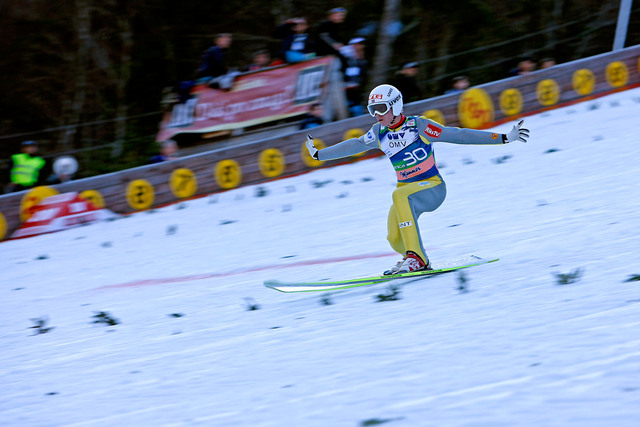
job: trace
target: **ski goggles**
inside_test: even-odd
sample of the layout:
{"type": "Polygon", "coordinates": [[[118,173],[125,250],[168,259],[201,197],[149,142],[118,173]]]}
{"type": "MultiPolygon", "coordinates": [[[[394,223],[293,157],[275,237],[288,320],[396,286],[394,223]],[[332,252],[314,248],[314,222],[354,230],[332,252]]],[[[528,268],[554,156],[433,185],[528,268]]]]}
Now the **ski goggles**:
{"type": "Polygon", "coordinates": [[[383,115],[387,113],[389,111],[390,107],[387,103],[377,103],[375,104],[369,104],[367,107],[369,114],[373,117],[377,115],[383,115]]]}

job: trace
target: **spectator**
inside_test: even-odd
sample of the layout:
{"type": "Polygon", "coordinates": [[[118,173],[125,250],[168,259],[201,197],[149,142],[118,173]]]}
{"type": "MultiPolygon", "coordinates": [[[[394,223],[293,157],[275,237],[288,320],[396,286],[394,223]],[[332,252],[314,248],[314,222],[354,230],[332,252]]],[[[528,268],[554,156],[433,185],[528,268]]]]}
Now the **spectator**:
{"type": "Polygon", "coordinates": [[[393,85],[403,94],[405,102],[411,102],[423,99],[423,93],[418,83],[417,77],[418,73],[418,62],[407,62],[396,73],[395,79],[393,81],[393,85]]]}
{"type": "Polygon", "coordinates": [[[525,56],[520,59],[516,68],[510,70],[509,74],[512,76],[525,75],[535,71],[536,63],[534,59],[528,56],[525,56]]]}
{"type": "Polygon", "coordinates": [[[362,87],[366,84],[368,63],[365,58],[365,39],[358,37],[350,40],[348,46],[343,47],[342,51],[347,60],[348,65],[344,73],[345,88],[347,101],[349,110],[351,116],[356,116],[365,114],[363,103],[362,87]]]}
{"type": "Polygon", "coordinates": [[[555,59],[550,57],[546,57],[546,58],[541,59],[539,69],[544,69],[552,67],[556,65],[556,63],[555,59]]]}
{"type": "Polygon", "coordinates": [[[177,159],[178,146],[176,142],[172,140],[169,140],[162,142],[159,153],[151,157],[149,163],[154,164],[177,159]]]}
{"type": "Polygon", "coordinates": [[[280,56],[288,63],[298,63],[315,57],[315,47],[308,33],[309,25],[306,18],[294,18],[287,21],[276,30],[276,34],[284,35],[280,52],[280,56]]]}
{"type": "Polygon", "coordinates": [[[445,94],[449,94],[460,93],[466,90],[470,86],[470,82],[467,76],[456,76],[452,81],[452,87],[445,92],[445,94]]]}
{"type": "Polygon", "coordinates": [[[316,102],[310,105],[310,109],[305,118],[301,121],[300,129],[308,129],[316,127],[324,123],[323,117],[324,111],[322,103],[316,102]]]}
{"type": "Polygon", "coordinates": [[[226,57],[228,49],[231,45],[232,41],[232,35],[229,33],[220,33],[215,38],[214,45],[207,50],[203,55],[201,64],[196,74],[196,78],[213,78],[227,74],[226,57]]]}
{"type": "Polygon", "coordinates": [[[50,167],[44,159],[38,155],[38,145],[36,141],[24,141],[21,145],[21,153],[15,154],[11,156],[9,164],[9,183],[6,189],[7,193],[29,189],[46,182],[46,178],[50,171],[50,167]]]}
{"type": "Polygon", "coordinates": [[[320,23],[317,28],[317,36],[318,40],[317,47],[317,52],[319,56],[334,55],[340,59],[343,69],[347,69],[348,65],[346,59],[340,51],[344,44],[344,21],[347,14],[347,9],[340,7],[332,9],[328,11],[327,19],[320,23]]]}
{"type": "Polygon", "coordinates": [[[257,71],[264,68],[267,68],[274,65],[271,60],[271,56],[269,52],[263,49],[256,51],[253,55],[253,63],[246,67],[245,71],[257,71]]]}

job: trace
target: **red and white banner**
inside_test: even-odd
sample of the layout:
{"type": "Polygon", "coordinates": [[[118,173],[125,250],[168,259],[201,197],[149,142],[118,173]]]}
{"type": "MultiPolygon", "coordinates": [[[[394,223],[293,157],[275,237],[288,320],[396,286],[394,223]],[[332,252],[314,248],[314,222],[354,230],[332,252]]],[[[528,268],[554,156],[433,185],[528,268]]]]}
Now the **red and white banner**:
{"type": "Polygon", "coordinates": [[[93,222],[117,217],[118,215],[107,209],[97,207],[89,201],[82,198],[75,192],[70,192],[47,197],[34,207],[33,214],[12,234],[11,238],[20,238],[25,237],[58,231],[93,222]]]}
{"type": "Polygon", "coordinates": [[[304,62],[237,76],[230,90],[214,89],[205,84],[198,85],[192,88],[190,97],[185,103],[175,104],[172,111],[165,114],[157,137],[157,141],[164,141],[180,133],[203,133],[237,129],[287,118],[306,113],[310,104],[321,99],[327,87],[333,57],[323,57],[304,62]]]}

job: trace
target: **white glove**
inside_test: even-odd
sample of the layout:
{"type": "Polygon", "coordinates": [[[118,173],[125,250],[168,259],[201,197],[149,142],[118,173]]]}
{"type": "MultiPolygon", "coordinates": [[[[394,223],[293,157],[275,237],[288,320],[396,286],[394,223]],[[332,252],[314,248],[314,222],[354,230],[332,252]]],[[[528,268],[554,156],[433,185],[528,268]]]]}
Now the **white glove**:
{"type": "Polygon", "coordinates": [[[314,143],[313,138],[311,135],[307,135],[306,145],[308,150],[311,157],[317,160],[318,160],[318,152],[319,150],[315,147],[314,143]]]}
{"type": "Polygon", "coordinates": [[[513,126],[512,130],[505,134],[503,134],[503,143],[508,143],[513,142],[518,140],[526,143],[529,136],[529,130],[524,128],[521,129],[522,123],[523,125],[524,119],[517,123],[519,124],[513,126]]]}

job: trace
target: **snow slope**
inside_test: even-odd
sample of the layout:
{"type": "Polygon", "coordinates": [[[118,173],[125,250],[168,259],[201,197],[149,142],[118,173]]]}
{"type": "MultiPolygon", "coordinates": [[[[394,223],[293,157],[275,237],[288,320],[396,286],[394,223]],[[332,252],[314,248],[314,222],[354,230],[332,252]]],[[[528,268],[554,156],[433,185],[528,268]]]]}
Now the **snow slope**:
{"type": "MultiPolygon", "coordinates": [[[[393,168],[381,157],[198,199],[108,222],[0,244],[1,285],[0,290],[0,424],[4,426],[370,426],[640,426],[640,281],[640,229],[639,142],[640,88],[525,118],[532,135],[530,142],[496,146],[436,145],[436,156],[449,190],[446,202],[436,213],[422,215],[419,226],[433,262],[472,253],[501,261],[451,274],[400,284],[397,300],[380,302],[378,296],[392,293],[386,284],[324,294],[284,294],[262,287],[265,279],[303,280],[338,279],[378,273],[398,261],[385,240],[387,214],[394,185],[393,168]],[[575,275],[575,282],[562,285],[556,274],[575,275]],[[119,324],[95,323],[99,314],[119,324]]],[[[506,132],[512,123],[496,128],[506,132]]]]}

